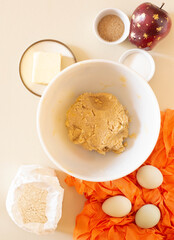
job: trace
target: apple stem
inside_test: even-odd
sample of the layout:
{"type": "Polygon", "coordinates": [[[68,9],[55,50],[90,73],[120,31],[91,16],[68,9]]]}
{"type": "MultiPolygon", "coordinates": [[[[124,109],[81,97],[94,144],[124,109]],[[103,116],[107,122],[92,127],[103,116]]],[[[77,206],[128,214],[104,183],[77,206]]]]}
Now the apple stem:
{"type": "Polygon", "coordinates": [[[159,8],[162,9],[165,4],[166,3],[162,3],[161,7],[159,8]]]}

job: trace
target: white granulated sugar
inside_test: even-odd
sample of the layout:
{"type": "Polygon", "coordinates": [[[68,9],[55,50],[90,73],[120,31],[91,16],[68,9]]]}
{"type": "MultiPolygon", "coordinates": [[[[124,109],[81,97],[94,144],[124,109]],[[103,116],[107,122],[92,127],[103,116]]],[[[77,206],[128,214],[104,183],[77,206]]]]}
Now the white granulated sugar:
{"type": "Polygon", "coordinates": [[[124,59],[124,64],[138,73],[143,77],[146,79],[148,78],[149,74],[151,71],[151,66],[147,58],[144,54],[140,53],[133,53],[126,57],[125,61],[124,59]]]}

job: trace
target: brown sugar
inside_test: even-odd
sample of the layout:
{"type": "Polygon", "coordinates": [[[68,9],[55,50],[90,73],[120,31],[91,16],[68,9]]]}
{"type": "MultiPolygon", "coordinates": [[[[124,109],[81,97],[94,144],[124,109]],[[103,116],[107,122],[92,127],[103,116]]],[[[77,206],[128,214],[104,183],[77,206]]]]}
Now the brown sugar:
{"type": "Polygon", "coordinates": [[[123,35],[124,29],[124,24],[122,20],[118,16],[114,15],[106,15],[108,16],[104,16],[100,21],[98,25],[98,32],[101,38],[103,38],[105,40],[110,42],[118,40],[123,35]]]}

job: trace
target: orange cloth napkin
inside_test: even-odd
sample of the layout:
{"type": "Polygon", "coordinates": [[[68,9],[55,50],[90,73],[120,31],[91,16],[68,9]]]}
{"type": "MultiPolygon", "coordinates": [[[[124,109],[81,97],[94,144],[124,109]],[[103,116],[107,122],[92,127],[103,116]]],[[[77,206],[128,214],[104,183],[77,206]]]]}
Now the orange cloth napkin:
{"type": "Polygon", "coordinates": [[[84,181],[68,176],[65,181],[70,186],[74,186],[79,194],[84,194],[87,200],[81,213],[77,217],[73,236],[75,240],[142,240],[174,240],[174,110],[168,110],[165,112],[161,112],[161,129],[158,141],[152,153],[145,163],[144,165],[150,164],[159,168],[163,175],[164,180],[161,186],[153,190],[143,189],[138,183],[136,179],[136,174],[137,170],[125,177],[114,181],[96,183],[84,181]],[[110,217],[103,212],[101,207],[104,200],[112,196],[121,195],[119,194],[126,196],[132,203],[132,209],[128,216],[118,218],[110,217]],[[150,229],[141,229],[134,223],[136,211],[142,206],[148,203],[152,203],[159,207],[161,214],[161,218],[158,224],[154,227],[150,229]]]}

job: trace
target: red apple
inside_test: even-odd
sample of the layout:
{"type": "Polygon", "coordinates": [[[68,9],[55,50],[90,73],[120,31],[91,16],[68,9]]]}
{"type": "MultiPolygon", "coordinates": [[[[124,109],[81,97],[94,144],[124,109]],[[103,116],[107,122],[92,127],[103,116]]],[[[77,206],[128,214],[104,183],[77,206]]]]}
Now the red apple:
{"type": "Polygon", "coordinates": [[[158,42],[160,40],[166,36],[169,32],[171,28],[171,20],[167,12],[161,8],[165,5],[163,4],[160,8],[150,3],[146,2],[137,7],[133,13],[131,20],[130,30],[129,37],[130,42],[134,44],[138,47],[147,50],[151,50],[158,42]]]}

